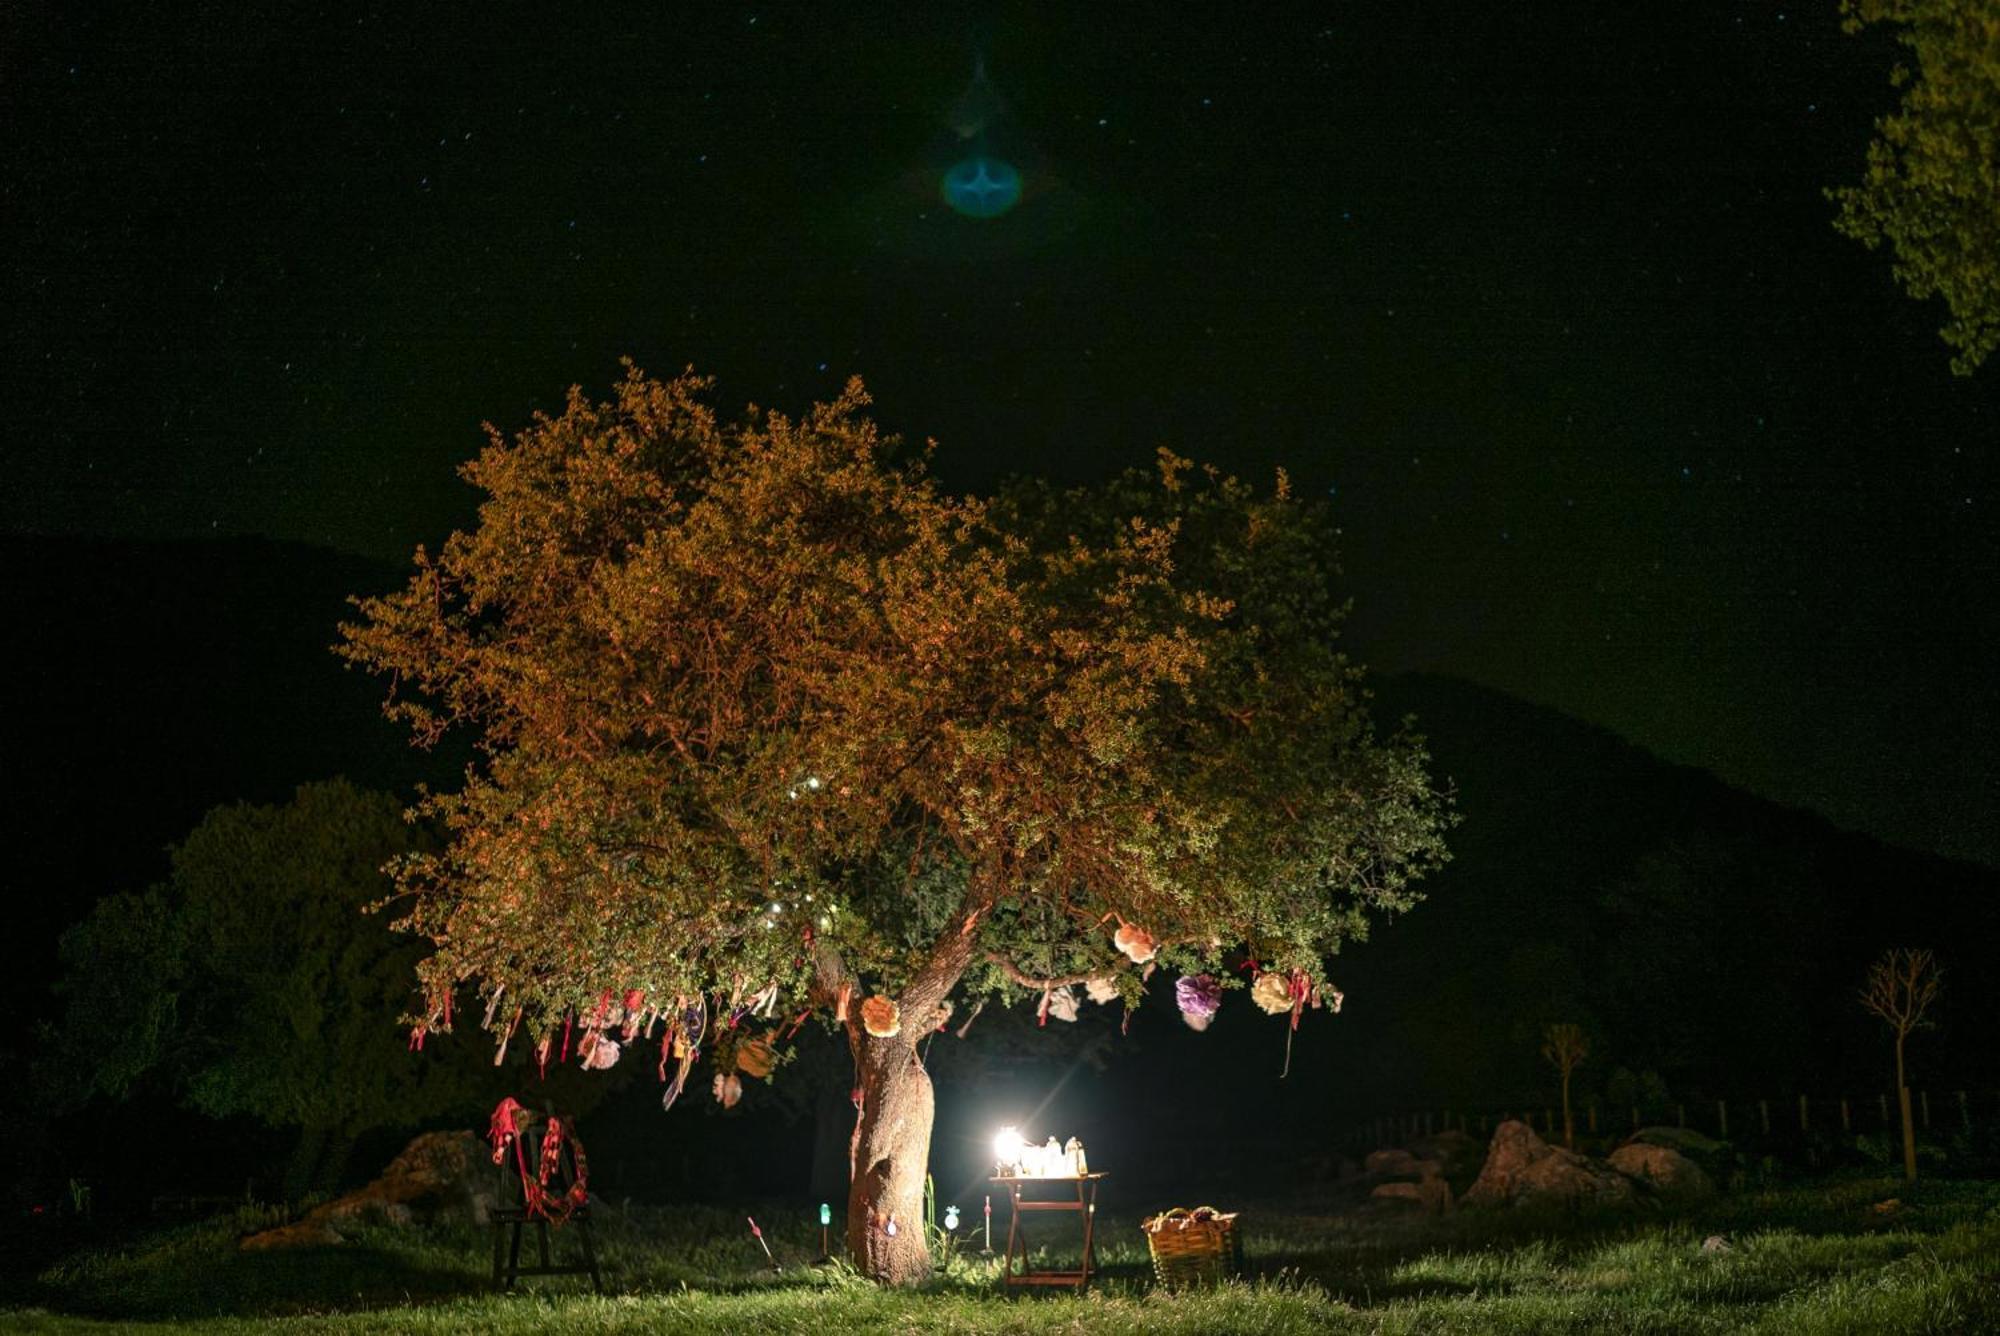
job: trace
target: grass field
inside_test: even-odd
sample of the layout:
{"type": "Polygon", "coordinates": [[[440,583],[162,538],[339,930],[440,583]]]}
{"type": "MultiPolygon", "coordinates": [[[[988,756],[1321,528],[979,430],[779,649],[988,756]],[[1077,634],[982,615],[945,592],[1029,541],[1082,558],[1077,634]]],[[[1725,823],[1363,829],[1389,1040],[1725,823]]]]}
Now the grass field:
{"type": "Polygon", "coordinates": [[[818,1230],[767,1228],[785,1270],[765,1269],[739,1214],[698,1208],[604,1214],[597,1229],[613,1295],[598,1298],[574,1280],[523,1281],[526,1292],[504,1297],[484,1292],[491,1236],[477,1231],[378,1230],[342,1248],[250,1255],[235,1250],[238,1221],[223,1219],[152,1235],[125,1249],[77,1255],[12,1288],[0,1328],[37,1334],[117,1330],[309,1333],[508,1333],[949,1331],[954,1332],[1510,1332],[1564,1330],[1636,1332],[1772,1331],[1794,1336],[1823,1332],[2000,1331],[2000,1184],[1938,1181],[1906,1193],[1888,1180],[1853,1178],[1730,1197],[1684,1214],[1601,1219],[1456,1216],[1442,1221],[1271,1208],[1246,1212],[1246,1282],[1179,1296],[1154,1290],[1136,1221],[1109,1215],[1100,1225],[1102,1280],[1086,1297],[1000,1296],[992,1263],[962,1248],[922,1292],[884,1293],[840,1268],[814,1268],[818,1230]],[[1872,1204],[1901,1196],[1903,1208],[1883,1215],[1872,1204]],[[1704,1251],[1704,1239],[1720,1234],[1728,1246],[1704,1251]]]}

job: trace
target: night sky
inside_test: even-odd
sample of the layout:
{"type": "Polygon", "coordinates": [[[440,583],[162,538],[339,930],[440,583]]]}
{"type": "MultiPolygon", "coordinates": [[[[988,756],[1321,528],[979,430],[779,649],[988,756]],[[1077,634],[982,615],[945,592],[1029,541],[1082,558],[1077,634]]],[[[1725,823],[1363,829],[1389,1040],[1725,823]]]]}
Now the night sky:
{"type": "Polygon", "coordinates": [[[1832,3],[1228,6],[339,5],[320,10],[236,0],[216,7],[14,4],[0,20],[0,450],[0,524],[13,531],[127,538],[266,534],[399,561],[471,515],[453,467],[479,447],[482,418],[513,429],[575,382],[602,392],[626,353],[660,374],[690,363],[720,377],[719,402],[795,409],[861,373],[891,428],[937,439],[945,479],[975,489],[1016,470],[1090,480],[1170,447],[1262,479],[1278,464],[1335,503],[1347,534],[1358,652],[1380,667],[1450,671],[1564,710],[1756,791],[1914,846],[2000,862],[1993,669],[2000,562],[2000,367],[1955,380],[1934,330],[1942,311],[1901,297],[1885,260],[1833,234],[1821,188],[1857,177],[1871,119],[1891,105],[1889,40],[1841,35],[1832,3]],[[1004,108],[979,99],[1027,186],[1018,208],[984,222],[953,216],[937,190],[978,55],[1004,108]]]}

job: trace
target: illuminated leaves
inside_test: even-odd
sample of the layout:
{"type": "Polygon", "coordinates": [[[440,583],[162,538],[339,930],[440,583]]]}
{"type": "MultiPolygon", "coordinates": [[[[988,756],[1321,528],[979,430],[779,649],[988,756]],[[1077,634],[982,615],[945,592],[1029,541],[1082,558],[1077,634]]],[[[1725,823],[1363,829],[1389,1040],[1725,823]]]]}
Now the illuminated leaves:
{"type": "Polygon", "coordinates": [[[1872,248],[1887,243],[1894,257],[1894,274],[1913,298],[1942,297],[1949,315],[1939,334],[1954,350],[1953,371],[1969,376],[2000,343],[2000,16],[1988,0],[1842,0],[1850,32],[1879,21],[1899,25],[1898,40],[1914,55],[1914,67],[1898,65],[1891,80],[1904,90],[1897,112],[1878,121],[1862,183],[1829,191],[1840,206],[1836,227],[1872,248]]]}
{"type": "MultiPolygon", "coordinates": [[[[1024,963],[1113,969],[1107,914],[1145,923],[1177,949],[1209,951],[1259,935],[1304,962],[1361,933],[1367,911],[1410,904],[1409,879],[1439,856],[1440,809],[1414,741],[1374,739],[1352,670],[1332,647],[1342,607],[1330,592],[1330,533],[1316,512],[1168,457],[1161,476],[1063,496],[1023,487],[995,501],[946,495],[925,474],[923,457],[876,433],[859,383],[798,419],[766,412],[724,426],[699,400],[707,385],[691,375],[660,383],[631,369],[611,403],[571,396],[564,413],[490,445],[464,472],[487,493],[476,530],[454,535],[399,593],[362,601],[341,652],[392,681],[392,706],[426,742],[448,726],[472,729],[486,757],[459,792],[427,800],[452,836],[445,852],[406,859],[398,878],[413,900],[406,924],[439,944],[425,977],[434,998],[471,979],[504,994],[538,1036],[611,990],[669,999],[778,987],[793,1000],[835,986],[827,961],[886,995],[927,980],[912,1014],[927,1013],[977,952],[1024,963]]],[[[974,983],[1010,987],[997,969],[974,983]]]]}

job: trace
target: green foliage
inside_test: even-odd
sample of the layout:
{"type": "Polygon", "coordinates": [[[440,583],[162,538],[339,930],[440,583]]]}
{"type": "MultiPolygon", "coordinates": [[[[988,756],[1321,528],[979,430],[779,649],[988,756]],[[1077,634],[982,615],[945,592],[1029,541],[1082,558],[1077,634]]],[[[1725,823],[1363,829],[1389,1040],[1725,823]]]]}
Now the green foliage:
{"type": "Polygon", "coordinates": [[[591,404],[574,390],[564,412],[490,445],[464,472],[486,494],[477,528],[425,553],[403,592],[362,600],[341,652],[395,682],[390,708],[428,742],[450,726],[471,729],[485,756],[461,790],[428,799],[450,842],[400,860],[411,928],[440,946],[424,966],[426,1023],[443,1025],[445,998],[474,980],[493,1008],[493,1029],[544,1040],[572,1017],[589,1026],[633,991],[670,1016],[697,998],[742,999],[775,984],[786,1009],[829,1002],[842,985],[893,994],[919,1027],[956,986],[1005,992],[1083,976],[1112,978],[1136,1002],[1138,976],[1111,947],[1112,919],[1144,925],[1176,961],[1208,960],[1238,944],[1275,966],[1312,971],[1378,914],[1414,903],[1413,878],[1442,857],[1443,802],[1429,787],[1420,740],[1374,733],[1357,669],[1338,653],[1330,526],[1320,509],[1164,458],[1159,476],[1063,496],[1023,486],[994,501],[945,494],[900,444],[877,435],[859,384],[798,420],[767,413],[721,425],[692,375],[661,383],[630,369],[613,402],[591,404]]]}
{"type": "Polygon", "coordinates": [[[1897,111],[1877,121],[1863,182],[1829,192],[1840,206],[1836,227],[1872,248],[1888,243],[1896,276],[1913,298],[1943,297],[1949,315],[1940,335],[1955,351],[1953,371],[1968,376],[2000,343],[2000,15],[1989,0],[1841,0],[1849,32],[1877,22],[1898,25],[1897,38],[1914,59],[1895,67],[1891,81],[1904,91],[1897,111]]]}
{"type": "Polygon", "coordinates": [[[424,843],[392,798],[336,781],[303,786],[285,806],[236,805],[212,810],[172,855],[170,879],[144,894],[110,896],[62,940],[65,1053],[93,1091],[122,1096],[147,1072],[161,1072],[192,1106],[212,1115],[248,1114],[277,1126],[298,1126],[335,1138],[469,1108],[483,1095],[479,1064],[468,1055],[408,1054],[395,1024],[413,993],[411,975],[424,948],[390,932],[382,918],[363,912],[393,889],[380,868],[392,857],[409,855],[424,843]]]}
{"type": "Polygon", "coordinates": [[[185,925],[171,903],[168,889],[157,887],[140,894],[116,894],[100,900],[90,916],[67,931],[57,946],[62,972],[56,991],[67,999],[62,1041],[39,1074],[39,1084],[64,1102],[78,1102],[97,1092],[124,1098],[166,1059],[179,1037],[178,1023],[187,952],[185,925]]]}

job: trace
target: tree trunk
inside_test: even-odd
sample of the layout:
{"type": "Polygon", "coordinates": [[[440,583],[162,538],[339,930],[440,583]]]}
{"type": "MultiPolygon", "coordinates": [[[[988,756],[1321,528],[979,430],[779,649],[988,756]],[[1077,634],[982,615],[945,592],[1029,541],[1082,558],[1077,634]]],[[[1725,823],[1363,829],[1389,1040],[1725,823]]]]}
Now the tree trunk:
{"type": "Polygon", "coordinates": [[[930,1276],[930,1262],[923,1218],[923,1194],[934,1113],[933,1088],[914,1048],[915,1035],[907,1025],[901,1034],[883,1040],[857,1030],[852,1039],[862,1104],[851,1142],[851,1180],[848,1199],[847,1242],[850,1255],[862,1273],[884,1284],[913,1285],[930,1276]]]}
{"type": "Polygon", "coordinates": [[[1570,1090],[1570,1069],[1566,1066],[1562,1072],[1562,1103],[1565,1147],[1573,1151],[1575,1147],[1574,1131],[1570,1090]]]}
{"type": "Polygon", "coordinates": [[[317,1170],[328,1138],[328,1128],[308,1125],[300,1128],[299,1138],[287,1163],[283,1184],[283,1197],[289,1203],[297,1203],[314,1190],[317,1170]]]}
{"type": "MultiPolygon", "coordinates": [[[[990,873],[970,886],[955,925],[946,928],[897,1001],[902,1026],[895,1036],[879,1037],[869,1034],[859,1019],[859,1004],[847,1013],[846,1024],[859,1109],[851,1141],[846,1242],[850,1256],[862,1274],[881,1283],[900,1286],[919,1284],[931,1272],[923,1209],[934,1108],[933,1088],[915,1047],[938,1022],[939,1009],[975,955],[978,920],[995,901],[999,879],[990,873]]],[[[830,945],[815,944],[815,991],[820,1000],[849,996],[856,982],[830,945]]]]}
{"type": "Polygon", "coordinates": [[[1903,1153],[1906,1183],[1915,1183],[1917,1176],[1916,1151],[1910,1094],[1906,1079],[1904,1060],[1904,1035],[1899,1032],[1896,1039],[1896,1070],[1902,1131],[1903,1153]]]}

